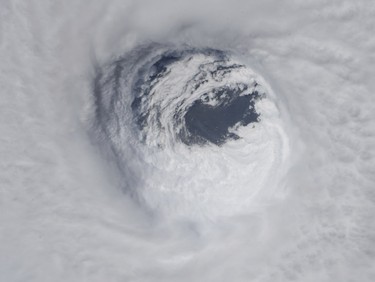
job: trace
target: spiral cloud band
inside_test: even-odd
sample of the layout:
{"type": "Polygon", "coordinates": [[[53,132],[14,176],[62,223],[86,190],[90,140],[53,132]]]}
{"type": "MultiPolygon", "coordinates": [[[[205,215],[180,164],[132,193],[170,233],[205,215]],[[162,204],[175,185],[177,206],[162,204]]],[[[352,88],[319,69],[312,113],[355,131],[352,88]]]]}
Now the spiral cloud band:
{"type": "Polygon", "coordinates": [[[375,1],[370,0],[98,0],[0,0],[0,281],[55,282],[222,282],[333,282],[375,282],[375,138],[375,1]]]}

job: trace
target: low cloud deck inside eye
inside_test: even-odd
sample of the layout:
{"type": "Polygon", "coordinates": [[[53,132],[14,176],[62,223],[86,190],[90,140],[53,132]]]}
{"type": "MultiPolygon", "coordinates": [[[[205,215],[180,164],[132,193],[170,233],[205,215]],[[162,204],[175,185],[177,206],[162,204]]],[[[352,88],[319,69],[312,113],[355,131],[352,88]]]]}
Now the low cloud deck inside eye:
{"type": "Polygon", "coordinates": [[[238,123],[243,126],[259,121],[259,114],[255,111],[254,106],[255,99],[259,97],[259,95],[256,91],[247,95],[241,96],[233,90],[224,90],[230,95],[227,101],[214,106],[207,104],[200,100],[195,101],[193,105],[188,110],[185,116],[185,121],[187,129],[189,133],[188,136],[181,136],[182,141],[186,144],[203,144],[209,142],[213,143],[217,145],[222,145],[228,139],[236,139],[240,138],[236,134],[229,132],[229,129],[238,123]]]}

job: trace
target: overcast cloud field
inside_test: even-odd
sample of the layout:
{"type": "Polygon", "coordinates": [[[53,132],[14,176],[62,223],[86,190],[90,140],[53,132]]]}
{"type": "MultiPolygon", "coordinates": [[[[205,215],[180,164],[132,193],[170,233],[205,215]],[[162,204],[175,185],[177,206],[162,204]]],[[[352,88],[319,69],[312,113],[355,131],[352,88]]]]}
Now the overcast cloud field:
{"type": "MultiPolygon", "coordinates": [[[[375,282],[375,3],[370,0],[251,0],[218,1],[126,0],[88,1],[0,0],[0,282],[83,281],[133,282],[228,281],[375,282]],[[219,106],[215,114],[244,112],[247,122],[234,120],[227,129],[207,134],[194,119],[219,106]]],[[[208,125],[216,124],[213,118],[208,125]]]]}

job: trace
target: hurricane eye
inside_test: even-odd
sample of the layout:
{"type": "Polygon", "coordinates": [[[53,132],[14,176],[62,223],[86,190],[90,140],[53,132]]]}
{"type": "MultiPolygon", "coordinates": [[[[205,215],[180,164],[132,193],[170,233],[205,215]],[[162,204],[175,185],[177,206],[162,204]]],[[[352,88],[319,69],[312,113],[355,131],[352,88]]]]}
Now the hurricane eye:
{"type": "Polygon", "coordinates": [[[96,80],[98,117],[101,128],[111,145],[115,157],[121,168],[126,174],[124,181],[129,182],[126,186],[151,209],[158,210],[164,214],[191,216],[212,216],[233,214],[248,209],[256,195],[267,193],[276,187],[285,170],[289,149],[288,137],[279,111],[278,100],[267,83],[260,75],[230,52],[208,48],[176,47],[155,45],[137,48],[122,58],[111,63],[96,80]],[[234,181],[237,187],[230,188],[234,181]]]}
{"type": "Polygon", "coordinates": [[[138,73],[132,89],[135,96],[131,105],[134,118],[140,132],[140,139],[144,142],[151,144],[156,142],[160,146],[164,146],[163,141],[172,144],[176,142],[181,142],[188,146],[214,144],[219,146],[230,140],[236,140],[241,138],[235,131],[240,127],[259,122],[260,114],[255,107],[256,102],[267,94],[262,93],[251,71],[244,65],[234,61],[222,51],[209,49],[205,50],[188,50],[167,52],[148,62],[138,73]],[[149,135],[154,131],[159,131],[159,140],[150,140],[149,135]]]}

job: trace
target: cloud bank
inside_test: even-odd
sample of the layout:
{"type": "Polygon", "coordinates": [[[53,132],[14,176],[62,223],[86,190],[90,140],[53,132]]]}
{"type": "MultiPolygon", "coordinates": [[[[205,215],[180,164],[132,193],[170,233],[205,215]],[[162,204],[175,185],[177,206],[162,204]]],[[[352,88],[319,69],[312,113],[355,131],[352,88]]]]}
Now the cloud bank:
{"type": "Polygon", "coordinates": [[[372,281],[375,276],[374,259],[374,191],[375,183],[374,65],[375,41],[372,37],[375,7],[371,1],[250,1],[84,1],[14,1],[1,1],[0,32],[1,137],[0,142],[0,274],[3,281],[238,281],[372,281]],[[91,133],[95,106],[92,85],[98,66],[102,67],[141,45],[151,42],[228,50],[234,53],[268,82],[281,106],[279,110],[291,145],[290,168],[283,178],[277,201],[268,202],[259,200],[257,208],[233,217],[201,222],[190,220],[171,221],[151,214],[124,192],[123,175],[111,155],[91,133]]]}

